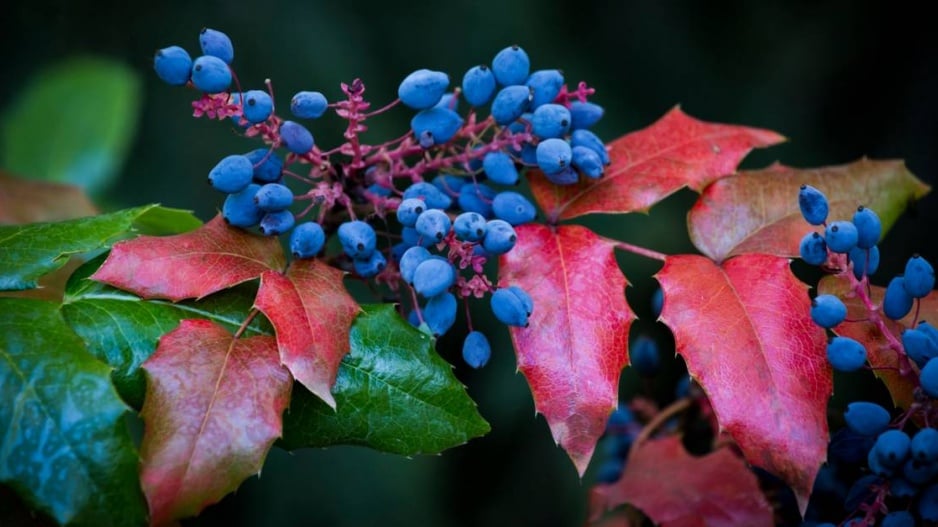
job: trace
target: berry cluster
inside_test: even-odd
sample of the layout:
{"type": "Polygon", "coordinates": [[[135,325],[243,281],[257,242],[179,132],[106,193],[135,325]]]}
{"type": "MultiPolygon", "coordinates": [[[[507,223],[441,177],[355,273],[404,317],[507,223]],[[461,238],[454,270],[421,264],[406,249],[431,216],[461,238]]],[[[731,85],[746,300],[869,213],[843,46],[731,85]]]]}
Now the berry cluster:
{"type": "MultiPolygon", "coordinates": [[[[880,220],[872,210],[859,206],[851,221],[828,221],[829,206],[825,194],[805,184],[799,192],[799,206],[807,223],[825,227],[824,235],[812,231],[801,240],[800,254],[807,263],[838,271],[847,279],[869,313],[863,321],[847,321],[847,308],[838,296],[826,294],[817,296],[812,302],[811,317],[821,328],[832,329],[845,322],[872,323],[884,336],[897,356],[900,375],[917,380],[916,402],[895,420],[887,409],[873,402],[853,402],[843,416],[847,426],[832,437],[829,463],[822,471],[815,490],[817,500],[837,496],[851,517],[844,525],[874,525],[882,513],[882,525],[911,526],[923,521],[938,521],[938,431],[934,427],[938,419],[938,330],[926,322],[917,320],[920,300],[931,292],[935,284],[934,270],[926,260],[916,255],[908,260],[903,275],[891,279],[880,305],[874,305],[869,294],[869,275],[875,273],[879,263],[878,241],[882,231],[880,220]],[[895,335],[882,317],[898,322],[911,313],[914,306],[916,310],[910,327],[895,335]],[[853,482],[848,490],[840,481],[853,482]],[[854,468],[864,465],[866,469],[858,472],[854,468]]],[[[867,350],[861,342],[845,336],[834,336],[827,347],[828,360],[839,371],[853,371],[863,368],[867,362],[867,350]]]]}
{"type": "MultiPolygon", "coordinates": [[[[292,121],[278,116],[271,82],[262,90],[243,90],[231,67],[235,51],[228,36],[217,30],[203,29],[199,37],[202,55],[194,60],[179,45],[157,50],[153,65],[158,76],[170,85],[190,86],[203,93],[193,104],[194,116],[230,120],[245,137],[258,137],[268,146],[223,158],[209,172],[208,183],[227,195],[221,213],[230,226],[259,229],[265,236],[290,232],[289,248],[295,258],[321,257],[330,236],[336,236],[344,252],[330,258],[331,263],[397,292],[409,289],[410,321],[440,336],[455,323],[459,300],[491,294],[490,306],[497,319],[508,325],[526,326],[534,304],[529,294],[517,286],[495,287],[482,272],[486,260],[512,250],[518,238],[513,227],[536,219],[536,207],[521,194],[501,187],[518,184],[522,168],[539,168],[554,184],[574,184],[582,177],[599,178],[610,160],[603,141],[588,129],[603,116],[603,109],[587,99],[596,91],[581,82],[571,91],[559,69],[532,71],[527,53],[516,45],[497,52],[490,65],[473,66],[463,76],[461,86],[451,89],[447,73],[422,68],[403,78],[395,101],[371,112],[361,80],[341,85],[343,99],[332,104],[321,92],[300,91],[291,98],[292,121]],[[416,111],[406,135],[375,145],[363,142],[367,120],[401,104],[416,111]],[[342,145],[322,150],[301,120],[321,118],[329,109],[347,122],[342,145]],[[460,98],[471,106],[465,115],[459,113],[460,98]],[[478,113],[488,105],[489,116],[478,113]]],[[[462,349],[465,361],[473,367],[482,367],[492,354],[486,337],[471,329],[462,349]]]]}

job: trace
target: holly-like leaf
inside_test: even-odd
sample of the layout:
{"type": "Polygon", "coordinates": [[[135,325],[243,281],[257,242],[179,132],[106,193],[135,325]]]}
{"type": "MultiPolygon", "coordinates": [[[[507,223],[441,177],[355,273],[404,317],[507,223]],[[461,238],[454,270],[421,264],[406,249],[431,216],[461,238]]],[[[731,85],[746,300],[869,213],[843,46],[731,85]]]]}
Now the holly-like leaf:
{"type": "Polygon", "coordinates": [[[793,488],[803,514],[818,470],[825,458],[828,439],[826,408],[832,390],[832,372],[826,357],[826,338],[823,330],[812,322],[807,287],[792,276],[787,259],[768,255],[749,254],[729,259],[721,266],[702,256],[684,255],[669,257],[657,277],[663,289],[665,300],[661,318],[674,334],[677,351],[686,361],[689,373],[698,381],[710,399],[719,423],[739,445],[748,461],[781,477],[793,488]]]}
{"type": "Polygon", "coordinates": [[[556,442],[566,450],[582,477],[609,416],[617,404],[620,373],[627,360],[628,328],[635,317],[625,300],[626,280],[619,269],[614,254],[614,243],[598,236],[587,228],[574,225],[553,228],[530,224],[517,227],[517,245],[500,259],[500,287],[518,285],[530,294],[535,304],[527,328],[510,327],[519,369],[525,376],[533,394],[536,410],[545,416],[556,442]]]}
{"type": "MultiPolygon", "coordinates": [[[[121,397],[133,407],[139,409],[144,400],[145,380],[141,365],[154,351],[160,337],[178,326],[182,319],[200,318],[213,321],[234,332],[249,315],[256,290],[247,283],[212,295],[202,300],[173,303],[163,300],[144,300],[130,293],[87,279],[105,258],[101,256],[79,268],[68,282],[62,312],[66,321],[82,339],[90,352],[113,368],[112,379],[121,397]]],[[[262,334],[273,335],[273,330],[263,317],[257,317],[246,328],[245,335],[249,336],[262,334]]]]}
{"type": "Polygon", "coordinates": [[[931,189],[915,177],[901,161],[874,161],[863,159],[846,165],[809,169],[797,169],[776,164],[763,170],[741,172],[734,176],[718,180],[706,188],[687,216],[691,240],[702,253],[717,261],[721,261],[731,256],[747,253],[761,253],[798,258],[800,239],[813,228],[801,216],[798,202],[799,187],[804,183],[822,190],[830,201],[830,220],[851,219],[858,205],[869,207],[878,214],[883,224],[883,235],[889,229],[909,203],[923,196],[931,189]]]}
{"type": "Polygon", "coordinates": [[[538,171],[529,172],[532,192],[539,205],[554,220],[568,219],[592,213],[626,213],[647,210],[653,205],[686,186],[698,192],[715,180],[735,172],[738,164],[752,148],[769,146],[784,141],[784,137],[772,131],[738,126],[703,122],[688,116],[676,107],[651,126],[624,136],[607,145],[611,162],[600,179],[582,181],[575,185],[559,186],[550,182],[538,171]]]}
{"type": "Polygon", "coordinates": [[[359,311],[358,305],[345,289],[342,271],[329,266],[318,259],[294,261],[286,275],[273,271],[267,271],[262,275],[255,305],[271,322],[275,329],[282,363],[289,369],[295,379],[333,408],[337,405],[330,391],[335,381],[340,362],[349,350],[349,334],[352,323],[359,311]]]}
{"type": "Polygon", "coordinates": [[[0,224],[20,224],[38,222],[53,222],[94,215],[97,210],[85,193],[77,187],[71,185],[18,178],[0,170],[0,224]]]}
{"type": "Polygon", "coordinates": [[[0,482],[9,485],[32,506],[48,514],[62,525],[111,526],[141,525],[146,523],[146,511],[137,476],[137,455],[124,420],[128,408],[121,402],[110,382],[109,368],[95,359],[63,321],[55,303],[20,299],[0,299],[0,433],[0,482]]]}
{"type": "Polygon", "coordinates": [[[141,479],[150,510],[152,525],[162,525],[175,519],[195,515],[233,490],[247,477],[258,472],[273,441],[281,435],[281,415],[289,400],[292,381],[288,371],[280,365],[275,338],[267,336],[234,339],[232,334],[222,326],[208,320],[183,320],[176,329],[162,337],[156,351],[143,365],[147,375],[147,393],[142,415],[146,425],[141,448],[141,479]]]}
{"type": "MultiPolygon", "coordinates": [[[[915,315],[915,309],[901,321],[894,321],[883,316],[878,310],[884,296],[885,288],[877,286],[869,286],[869,305],[859,296],[846,275],[829,275],[822,278],[818,284],[818,294],[834,294],[842,299],[848,310],[847,319],[833,329],[835,334],[852,338],[863,344],[867,351],[867,358],[875,376],[881,380],[889,391],[894,405],[901,408],[909,408],[914,401],[914,391],[918,383],[916,373],[910,370],[900,375],[900,361],[896,347],[901,346],[901,334],[903,329],[912,327],[915,315]],[[869,306],[876,306],[877,311],[871,315],[869,306]],[[883,328],[890,333],[891,339],[883,333],[883,328]],[[876,324],[877,318],[883,325],[876,324]]],[[[929,320],[938,322],[938,293],[933,292],[921,300],[918,320],[929,320]]]]}
{"type": "Polygon", "coordinates": [[[70,255],[83,253],[109,247],[113,241],[130,230],[134,221],[155,205],[149,205],[102,215],[53,223],[37,223],[18,226],[0,226],[0,290],[22,290],[36,287],[38,278],[65,265],[70,255]]]}
{"type": "Polygon", "coordinates": [[[671,436],[642,443],[632,455],[620,480],[613,484],[596,486],[591,492],[590,518],[597,519],[606,511],[624,504],[630,504],[644,512],[655,524],[662,527],[703,526],[743,527],[774,524],[772,508],[761,491],[756,477],[741,459],[728,448],[722,448],[701,457],[693,457],[684,448],[679,437],[671,436]]]}
{"type": "Polygon", "coordinates": [[[175,301],[191,298],[201,298],[215,292],[258,277],[266,270],[283,268],[285,261],[279,240],[275,237],[262,237],[228,226],[220,215],[198,229],[184,234],[160,237],[144,236],[115,244],[108,258],[91,278],[131,292],[145,298],[162,298],[175,301]]]}
{"type": "Polygon", "coordinates": [[[487,433],[490,427],[478,413],[476,406],[452,371],[452,366],[434,352],[432,339],[407,324],[390,305],[364,305],[352,328],[350,338],[351,350],[343,360],[332,392],[337,403],[335,411],[320,399],[296,384],[289,410],[284,415],[284,435],[279,444],[285,448],[322,447],[338,444],[353,444],[402,455],[437,453],[487,433]]]}

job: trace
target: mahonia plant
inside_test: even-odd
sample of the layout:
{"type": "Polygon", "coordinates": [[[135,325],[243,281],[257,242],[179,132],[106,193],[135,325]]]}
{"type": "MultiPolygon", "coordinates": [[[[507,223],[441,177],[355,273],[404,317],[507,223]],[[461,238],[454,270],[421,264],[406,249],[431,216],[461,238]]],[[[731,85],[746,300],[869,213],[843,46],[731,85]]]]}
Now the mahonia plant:
{"type": "Polygon", "coordinates": [[[675,107],[654,124],[607,143],[589,130],[605,113],[585,81],[572,86],[558,69],[535,70],[522,47],[508,46],[455,81],[446,73],[422,68],[404,77],[395,99],[373,110],[362,79],[342,84],[335,94],[302,90],[278,106],[272,84],[245,90],[234,71],[234,46],[224,32],[204,28],[199,37],[201,57],[174,45],[156,51],[154,69],[163,82],[197,91],[193,116],[219,120],[256,144],[245,153],[226,153],[207,172],[208,183],[221,194],[219,215],[204,225],[181,212],[152,205],[61,222],[0,226],[0,290],[23,292],[79,254],[60,299],[0,298],[0,430],[0,482],[58,523],[72,525],[165,525],[200,513],[260,470],[269,449],[354,444],[403,455],[440,452],[484,434],[490,427],[433,345],[465,313],[462,361],[473,369],[485,366],[493,352],[487,336],[500,329],[474,326],[469,307],[480,300],[510,332],[517,365],[529,384],[536,409],[582,477],[601,443],[590,521],[612,514],[666,525],[688,520],[759,526],[778,520],[779,496],[763,492],[767,482],[788,492],[800,522],[838,462],[828,430],[827,407],[833,388],[832,370],[870,367],[883,379],[902,415],[855,402],[846,418],[850,431],[870,440],[868,467],[846,500],[857,526],[896,516],[913,495],[918,518],[935,520],[935,407],[938,337],[919,315],[938,312],[931,266],[919,258],[883,292],[868,283],[878,260],[875,244],[910,202],[930,190],[898,161],[863,161],[806,171],[777,165],[761,170],[736,170],[749,151],[784,141],[775,131],[699,121],[675,107]],[[650,337],[629,335],[636,314],[627,301],[616,249],[661,262],[652,315],[670,329],[688,372],[665,409],[644,396],[619,404],[620,374],[629,363],[644,377],[656,376],[663,351],[650,337]],[[692,241],[701,254],[668,255],[596,233],[572,221],[593,214],[642,213],[684,187],[701,194],[686,219],[692,241]],[[369,143],[368,122],[401,104],[414,111],[409,130],[396,138],[369,143]],[[691,456],[678,437],[688,425],[675,417],[692,409],[714,438],[706,456],[691,456]],[[789,265],[798,256],[833,273],[813,300],[789,265]],[[320,146],[314,139],[315,120],[333,114],[346,123],[341,145],[320,146]],[[122,420],[130,409],[139,410],[145,427],[138,451],[122,420]],[[346,279],[365,283],[378,303],[361,305],[346,290],[346,279]],[[843,203],[863,204],[851,221],[825,222],[843,203]],[[804,219],[821,231],[805,234],[804,219]],[[674,499],[692,491],[700,500],[674,499]]]}

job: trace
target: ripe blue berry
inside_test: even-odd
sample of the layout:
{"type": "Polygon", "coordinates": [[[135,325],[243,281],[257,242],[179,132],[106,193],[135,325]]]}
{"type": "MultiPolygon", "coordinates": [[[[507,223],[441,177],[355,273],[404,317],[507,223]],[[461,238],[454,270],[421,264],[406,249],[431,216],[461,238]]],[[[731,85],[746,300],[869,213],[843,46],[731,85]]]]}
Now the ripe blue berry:
{"type": "Polygon", "coordinates": [[[203,54],[216,57],[229,64],[233,61],[234,53],[232,42],[228,36],[223,32],[208,28],[203,28],[200,33],[199,41],[203,54]]]}
{"type": "Polygon", "coordinates": [[[491,203],[497,193],[492,188],[480,183],[481,184],[467,184],[461,188],[458,200],[459,207],[463,210],[469,212],[475,212],[487,218],[491,217],[493,212],[491,203]]]}
{"type": "Polygon", "coordinates": [[[872,210],[863,206],[859,206],[853,217],[853,222],[857,229],[858,233],[858,237],[857,246],[864,249],[868,249],[876,245],[881,235],[882,229],[882,225],[880,220],[876,213],[872,210]]]}
{"type": "Polygon", "coordinates": [[[918,328],[904,330],[901,336],[903,347],[907,355],[922,368],[930,359],[938,356],[938,342],[934,339],[925,331],[918,328]]]}
{"type": "Polygon", "coordinates": [[[456,299],[453,294],[444,292],[429,299],[422,312],[424,319],[434,336],[439,336],[444,334],[451,328],[455,321],[458,307],[456,299]]]}
{"type": "Polygon", "coordinates": [[[474,369],[478,369],[486,365],[491,356],[491,348],[488,340],[484,334],[478,331],[472,331],[466,337],[463,343],[462,352],[462,356],[465,362],[474,369]]]}
{"type": "Polygon", "coordinates": [[[296,118],[311,119],[315,119],[320,117],[324,114],[328,107],[328,102],[326,98],[322,93],[314,91],[300,91],[294,95],[291,101],[291,112],[296,118]]]}
{"type": "Polygon", "coordinates": [[[812,301],[810,313],[813,321],[822,328],[829,329],[834,327],[841,323],[846,318],[847,312],[847,308],[837,296],[826,294],[824,295],[819,295],[812,301]]]}
{"type": "Polygon", "coordinates": [[[849,259],[852,264],[854,276],[859,280],[865,275],[868,276],[874,275],[878,267],[880,260],[880,253],[878,247],[874,246],[868,249],[863,249],[858,246],[851,250],[848,254],[849,259]]]}
{"type": "Polygon", "coordinates": [[[528,316],[533,312],[533,300],[527,292],[523,289],[521,287],[512,285],[507,288],[510,291],[516,295],[520,300],[525,311],[528,316]]]}
{"type": "Polygon", "coordinates": [[[829,206],[827,198],[821,191],[814,187],[805,184],[800,187],[798,202],[803,217],[810,225],[821,225],[826,221],[829,211],[829,206]]]}
{"type": "Polygon", "coordinates": [[[910,311],[912,307],[914,299],[907,291],[904,285],[904,278],[898,275],[891,280],[886,289],[884,296],[882,308],[884,314],[888,317],[894,320],[898,320],[906,316],[910,311]]]}
{"type": "Polygon", "coordinates": [[[409,227],[414,227],[419,216],[427,209],[427,205],[422,199],[416,198],[410,198],[402,201],[399,205],[396,214],[398,221],[403,225],[409,227]]]}
{"type": "Polygon", "coordinates": [[[528,313],[525,309],[522,301],[516,293],[506,288],[502,288],[495,291],[492,295],[490,301],[490,305],[494,315],[498,320],[507,325],[522,327],[528,327],[528,313]]]}
{"type": "Polygon", "coordinates": [[[930,521],[938,521],[938,483],[934,483],[924,488],[919,495],[918,502],[916,508],[918,514],[923,520],[930,521]]]}
{"type": "Polygon", "coordinates": [[[800,257],[808,264],[817,266],[826,262],[828,256],[826,243],[823,236],[816,232],[810,232],[802,238],[799,247],[800,257]]]}
{"type": "Polygon", "coordinates": [[[204,55],[199,57],[193,62],[191,74],[191,79],[194,86],[201,91],[208,93],[219,93],[227,90],[231,83],[232,79],[232,75],[228,65],[221,59],[217,57],[204,55]]]}
{"type": "Polygon", "coordinates": [[[281,234],[290,230],[295,225],[295,216],[288,210],[278,210],[280,211],[268,212],[264,215],[259,223],[260,231],[267,236],[273,236],[281,234]]]}
{"type": "Polygon", "coordinates": [[[275,153],[266,148],[260,148],[244,154],[252,164],[253,168],[253,178],[256,183],[271,183],[280,181],[283,167],[283,160],[275,153]]]}
{"type": "Polygon", "coordinates": [[[254,198],[258,208],[265,211],[272,212],[284,210],[291,206],[293,202],[293,193],[287,186],[277,183],[269,183],[264,185],[259,189],[254,198]]]}
{"type": "Polygon", "coordinates": [[[855,340],[848,337],[837,336],[832,339],[827,347],[827,355],[830,363],[836,370],[846,372],[855,371],[863,367],[866,361],[866,350],[862,344],[855,340]]]}
{"type": "Polygon", "coordinates": [[[489,102],[495,93],[496,87],[496,80],[492,70],[485,65],[479,65],[469,69],[464,76],[462,82],[463,95],[471,106],[481,106],[489,102]]]}
{"type": "Polygon", "coordinates": [[[517,241],[517,236],[513,228],[508,222],[497,219],[487,221],[485,235],[483,239],[483,246],[488,253],[495,255],[500,255],[506,253],[512,249],[517,241]]]}
{"type": "Polygon", "coordinates": [[[242,155],[231,155],[224,158],[215,165],[209,173],[208,178],[209,183],[216,189],[229,194],[241,191],[251,183],[253,176],[253,165],[247,157],[242,155]]]}
{"type": "Polygon", "coordinates": [[[897,511],[888,513],[884,516],[880,527],[914,527],[916,523],[913,515],[907,511],[897,511]]]}
{"type": "Polygon", "coordinates": [[[443,293],[451,287],[455,281],[455,271],[452,264],[444,258],[438,257],[430,257],[418,265],[414,271],[413,280],[414,289],[420,294],[425,297],[433,297],[443,293]]]}
{"type": "Polygon", "coordinates": [[[483,216],[475,212],[464,212],[456,217],[453,223],[453,227],[455,235],[459,240],[467,242],[477,242],[482,240],[485,235],[486,220],[483,216]]]}
{"type": "Polygon", "coordinates": [[[870,402],[858,401],[849,404],[844,414],[844,418],[847,425],[853,432],[866,436],[875,436],[886,430],[891,420],[891,416],[887,410],[878,404],[870,402]]]}
{"type": "Polygon", "coordinates": [[[572,150],[569,144],[562,139],[552,138],[540,142],[536,148],[537,166],[546,174],[556,174],[569,167],[572,157],[572,150]]]}
{"type": "Polygon", "coordinates": [[[602,161],[599,155],[593,150],[587,147],[579,146],[572,147],[572,155],[571,162],[572,166],[588,177],[594,179],[602,176],[604,169],[602,161]]]}
{"type": "Polygon", "coordinates": [[[365,259],[353,259],[353,266],[357,274],[362,277],[367,278],[373,277],[375,276],[385,269],[387,262],[382,252],[376,250],[372,252],[369,258],[365,259]]]}
{"type": "Polygon", "coordinates": [[[254,124],[266,121],[273,111],[273,101],[267,92],[260,90],[251,90],[244,93],[243,117],[249,122],[254,124]]]}
{"type": "Polygon", "coordinates": [[[291,252],[294,257],[304,259],[315,257],[322,249],[325,243],[325,234],[320,224],[313,222],[305,222],[296,226],[291,234],[289,243],[291,252]]]}
{"type": "Polygon", "coordinates": [[[652,296],[651,303],[652,313],[653,317],[658,318],[663,308],[664,296],[663,289],[659,286],[654,292],[652,296]]]}
{"type": "Polygon", "coordinates": [[[498,83],[504,86],[523,84],[528,77],[530,70],[530,61],[525,51],[517,45],[513,45],[504,49],[497,53],[492,62],[492,70],[498,83]]]}
{"type": "Polygon", "coordinates": [[[416,114],[411,121],[411,128],[415,136],[419,138],[421,145],[425,148],[446,143],[458,132],[463,123],[463,119],[459,114],[448,108],[432,107],[416,114]]]}
{"type": "Polygon", "coordinates": [[[575,101],[571,103],[570,111],[571,115],[571,126],[573,130],[589,128],[601,119],[604,113],[604,109],[597,104],[588,102],[575,101]]]}
{"type": "Polygon", "coordinates": [[[431,253],[423,247],[419,246],[414,246],[409,248],[404,252],[399,261],[399,267],[401,275],[407,284],[412,284],[414,273],[418,265],[431,257],[431,253]]]}
{"type": "Polygon", "coordinates": [[[929,462],[933,462],[938,461],[938,432],[935,428],[923,427],[912,438],[910,445],[910,453],[913,458],[920,461],[929,462]]]}
{"type": "Polygon", "coordinates": [[[905,432],[895,429],[890,429],[881,433],[874,444],[873,449],[880,462],[889,467],[895,468],[904,462],[909,453],[910,444],[911,440],[905,432]]]}
{"type": "Polygon", "coordinates": [[[452,199],[447,195],[440,191],[437,187],[430,183],[426,182],[420,182],[410,185],[404,192],[401,198],[406,199],[418,198],[425,201],[428,208],[439,209],[447,209],[452,203],[452,199]]]}
{"type": "Polygon", "coordinates": [[[609,155],[603,142],[596,134],[588,130],[582,129],[572,131],[574,132],[571,135],[571,147],[582,146],[589,148],[598,154],[603,164],[605,165],[610,163],[609,155]]]}
{"type": "Polygon", "coordinates": [[[562,105],[550,103],[551,104],[544,104],[534,110],[530,121],[532,126],[532,133],[539,138],[543,139],[552,138],[558,138],[564,136],[570,128],[571,118],[571,114],[569,110],[562,105]]]}
{"type": "Polygon", "coordinates": [[[171,46],[159,50],[155,53],[154,60],[154,68],[159,78],[168,84],[176,86],[185,85],[189,80],[192,67],[192,60],[189,54],[182,48],[178,46],[171,46]]]}
{"type": "Polygon", "coordinates": [[[648,377],[653,376],[656,374],[660,365],[660,358],[657,343],[651,338],[643,335],[638,337],[635,341],[629,348],[629,356],[630,364],[640,375],[648,377]]]}
{"type": "Polygon", "coordinates": [[[537,108],[545,104],[552,103],[559,94],[564,83],[564,78],[562,74],[559,70],[554,69],[552,70],[539,70],[531,73],[524,83],[533,90],[532,108],[537,108]]]}
{"type": "Polygon", "coordinates": [[[459,191],[466,182],[465,178],[448,174],[442,174],[433,178],[432,183],[440,192],[452,198],[458,196],[459,191]]]}
{"type": "Polygon", "coordinates": [[[403,243],[409,247],[414,246],[430,247],[436,243],[436,240],[420,235],[415,228],[409,227],[403,227],[401,233],[403,243]]]}
{"type": "Polygon", "coordinates": [[[356,220],[342,223],[338,230],[338,238],[342,246],[345,253],[353,259],[369,259],[376,246],[376,234],[372,227],[366,222],[356,220]]]}
{"type": "Polygon", "coordinates": [[[449,78],[446,73],[424,69],[420,69],[409,74],[400,84],[398,90],[398,96],[403,104],[413,109],[421,110],[430,108],[437,104],[449,86],[449,78]]]}
{"type": "Polygon", "coordinates": [[[922,390],[931,398],[938,398],[938,359],[933,358],[921,369],[920,380],[922,390]]]}
{"type": "Polygon", "coordinates": [[[458,113],[459,104],[459,100],[458,96],[454,93],[450,92],[451,93],[444,93],[440,100],[434,107],[437,108],[442,108],[451,110],[458,113]]]}
{"type": "Polygon", "coordinates": [[[250,184],[245,188],[238,192],[228,195],[224,202],[222,209],[223,217],[228,224],[237,227],[247,228],[258,224],[261,220],[265,213],[257,207],[254,201],[254,196],[260,188],[260,185],[254,184],[250,184]]]}
{"type": "Polygon", "coordinates": [[[935,284],[935,276],[934,269],[928,261],[916,254],[909,259],[905,267],[904,280],[903,284],[906,290],[912,297],[919,298],[927,296],[932,290],[935,284]]]}
{"type": "Polygon", "coordinates": [[[484,156],[482,165],[483,169],[490,180],[496,183],[506,185],[513,185],[517,183],[519,178],[519,174],[514,162],[511,157],[507,153],[498,151],[488,153],[484,156]]]}
{"type": "Polygon", "coordinates": [[[496,95],[491,107],[491,114],[497,124],[504,126],[509,124],[521,117],[528,108],[532,97],[530,88],[526,86],[512,85],[501,89],[496,95]]]}
{"type": "Polygon", "coordinates": [[[558,172],[550,174],[545,172],[545,175],[548,180],[557,185],[571,185],[577,183],[579,176],[577,171],[572,167],[567,167],[558,172]]]}
{"type": "Polygon", "coordinates": [[[293,121],[284,121],[280,127],[280,135],[284,145],[290,152],[300,155],[307,153],[314,147],[314,139],[312,135],[306,127],[293,121]]]}
{"type": "Polygon", "coordinates": [[[418,233],[423,236],[433,240],[436,242],[442,241],[451,228],[451,221],[446,213],[437,209],[429,209],[420,214],[414,226],[418,233]]]}
{"type": "Polygon", "coordinates": [[[536,216],[536,210],[533,204],[522,195],[516,192],[508,191],[504,191],[495,196],[492,203],[492,209],[496,218],[506,221],[513,226],[519,225],[533,221],[536,216]]]}
{"type": "Polygon", "coordinates": [[[836,253],[847,253],[857,245],[858,232],[852,222],[844,221],[835,221],[828,225],[825,232],[825,239],[829,249],[836,253]]]}

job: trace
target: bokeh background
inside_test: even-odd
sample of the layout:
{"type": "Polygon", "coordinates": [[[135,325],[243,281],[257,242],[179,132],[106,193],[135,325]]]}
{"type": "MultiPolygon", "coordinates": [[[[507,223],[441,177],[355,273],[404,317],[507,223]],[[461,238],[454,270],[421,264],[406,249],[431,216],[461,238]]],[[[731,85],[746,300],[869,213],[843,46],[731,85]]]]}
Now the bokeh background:
{"type": "MultiPolygon", "coordinates": [[[[236,47],[235,67],[245,88],[258,88],[270,77],[282,102],[299,89],[319,90],[336,99],[340,82],[362,77],[376,105],[391,100],[403,75],[422,67],[447,71],[454,80],[507,45],[518,43],[528,51],[535,69],[561,68],[569,81],[586,80],[599,91],[594,99],[608,110],[595,130],[608,140],[649,124],[676,104],[700,119],[770,128],[790,137],[790,142],[750,156],[743,166],[755,169],[777,160],[796,167],[842,164],[863,157],[904,159],[912,172],[931,185],[938,183],[938,38],[933,19],[909,4],[853,1],[821,2],[564,2],[556,0],[487,1],[329,2],[286,0],[203,2],[164,0],[151,2],[14,0],[3,8],[0,115],[8,115],[43,68],[74,57],[100,57],[122,63],[136,78],[136,104],[128,104],[136,125],[119,132],[128,139],[126,157],[115,164],[115,181],[96,192],[97,201],[107,209],[153,202],[194,210],[203,220],[211,217],[222,200],[204,184],[205,174],[221,156],[253,149],[253,143],[234,134],[229,125],[190,118],[191,91],[163,85],[152,72],[152,53],[157,48],[177,43],[197,55],[199,29],[205,25],[228,32],[236,47]]],[[[516,373],[506,331],[498,330],[492,363],[477,373],[460,364],[454,340],[441,340],[440,352],[453,362],[492,428],[490,435],[438,456],[406,459],[351,447],[271,453],[260,477],[250,478],[237,492],[183,525],[275,526],[578,525],[584,522],[587,493],[595,478],[595,465],[581,482],[563,452],[554,446],[544,419],[536,416],[524,379],[516,373]]],[[[691,252],[684,215],[694,196],[684,191],[653,209],[651,214],[587,222],[606,233],[665,252],[691,252]]],[[[938,264],[938,198],[931,194],[904,215],[882,246],[881,281],[898,272],[908,255],[917,251],[938,264]]],[[[646,318],[656,264],[624,256],[621,263],[632,284],[627,296],[646,318]]],[[[411,112],[400,108],[370,123],[375,143],[406,130],[411,112]]],[[[49,101],[53,111],[42,126],[58,135],[55,104],[85,105],[92,120],[107,93],[77,101],[64,97],[49,101]]],[[[343,124],[333,116],[311,125],[320,145],[333,145],[343,124]]],[[[667,403],[670,386],[650,386],[625,373],[621,397],[646,389],[667,403]]],[[[56,147],[37,138],[37,157],[56,147]]],[[[666,370],[668,383],[681,371],[678,364],[666,370]]],[[[652,323],[641,322],[640,328],[662,334],[652,323]]],[[[64,133],[87,133],[80,127],[64,133]]]]}

